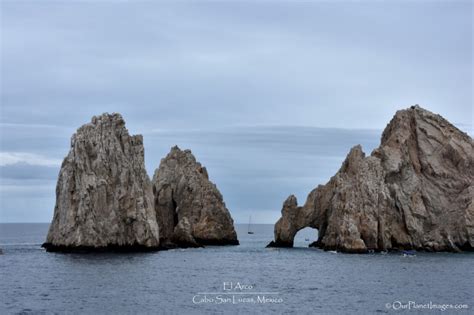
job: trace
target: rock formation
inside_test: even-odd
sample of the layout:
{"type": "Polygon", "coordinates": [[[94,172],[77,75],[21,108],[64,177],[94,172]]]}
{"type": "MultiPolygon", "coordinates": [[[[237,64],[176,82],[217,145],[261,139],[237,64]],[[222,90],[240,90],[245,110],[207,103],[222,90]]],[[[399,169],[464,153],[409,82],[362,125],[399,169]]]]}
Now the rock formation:
{"type": "Polygon", "coordinates": [[[239,244],[233,225],[233,221],[220,193],[217,188],[209,179],[206,168],[196,161],[190,150],[180,150],[176,145],[171,151],[161,162],[159,167],[155,172],[152,182],[155,199],[155,207],[160,229],[160,242],[165,246],[194,247],[204,245],[235,245],[239,244]]]}
{"type": "Polygon", "coordinates": [[[217,245],[238,244],[237,236],[233,226],[233,221],[216,186],[209,181],[206,169],[199,164],[189,150],[182,151],[175,146],[156,170],[152,185],[146,172],[144,164],[144,152],[142,135],[130,136],[125,126],[125,122],[119,114],[105,114],[93,118],[92,122],[79,128],[72,138],[70,151],[62,164],[56,188],[56,203],[53,220],[46,241],[43,245],[48,251],[143,250],[154,250],[175,247],[196,247],[204,245],[217,245]],[[163,240],[162,247],[159,239],[163,240]]]}
{"type": "Polygon", "coordinates": [[[153,195],[151,183],[144,167],[144,153],[142,135],[130,136],[125,126],[125,122],[119,114],[104,114],[93,118],[91,122],[79,128],[71,140],[71,148],[61,167],[56,189],[56,203],[53,220],[43,247],[50,251],[101,250],[146,250],[159,249],[159,231],[153,204],[153,195]]]}
{"type": "Polygon", "coordinates": [[[474,243],[474,226],[473,183],[474,175],[473,140],[442,117],[414,105],[409,109],[398,111],[382,134],[381,145],[367,158],[359,145],[352,148],[337,174],[325,185],[320,185],[310,193],[305,204],[299,208],[295,196],[290,196],[283,205],[282,216],[275,225],[275,241],[268,246],[292,247],[295,233],[306,226],[318,229],[318,240],[312,245],[323,249],[347,252],[360,252],[405,249],[436,251],[472,251],[474,243]]]}

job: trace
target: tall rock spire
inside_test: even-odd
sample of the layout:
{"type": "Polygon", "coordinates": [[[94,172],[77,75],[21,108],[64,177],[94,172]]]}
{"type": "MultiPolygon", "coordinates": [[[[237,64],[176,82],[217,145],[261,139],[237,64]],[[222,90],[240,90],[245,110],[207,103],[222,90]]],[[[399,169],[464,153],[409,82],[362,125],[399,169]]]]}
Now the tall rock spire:
{"type": "Polygon", "coordinates": [[[81,126],[72,137],[70,150],[62,164],[56,188],[56,201],[53,220],[48,233],[46,243],[42,245],[49,251],[98,250],[116,249],[121,250],[146,250],[157,249],[159,245],[159,230],[153,205],[153,196],[151,183],[145,169],[143,140],[141,135],[131,136],[125,127],[125,123],[120,114],[105,114],[91,118],[92,122],[81,126]]]}

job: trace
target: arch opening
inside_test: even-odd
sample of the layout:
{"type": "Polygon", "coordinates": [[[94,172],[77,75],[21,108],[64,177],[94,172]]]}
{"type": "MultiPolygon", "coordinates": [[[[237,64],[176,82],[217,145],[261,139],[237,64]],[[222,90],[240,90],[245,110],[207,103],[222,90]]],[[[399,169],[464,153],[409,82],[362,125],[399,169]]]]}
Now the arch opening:
{"type": "Polygon", "coordinates": [[[293,243],[293,247],[309,247],[309,245],[316,241],[317,241],[319,232],[318,229],[310,227],[305,227],[297,232],[295,235],[293,243]]]}

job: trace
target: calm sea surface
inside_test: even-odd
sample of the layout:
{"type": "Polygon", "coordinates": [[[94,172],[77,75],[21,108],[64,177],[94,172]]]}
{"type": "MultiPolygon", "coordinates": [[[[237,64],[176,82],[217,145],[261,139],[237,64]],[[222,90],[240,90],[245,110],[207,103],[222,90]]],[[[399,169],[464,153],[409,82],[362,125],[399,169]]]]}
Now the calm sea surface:
{"type": "Polygon", "coordinates": [[[273,225],[254,225],[255,234],[249,236],[246,225],[237,225],[241,246],[236,246],[164,251],[153,253],[115,254],[69,254],[47,253],[40,247],[46,236],[48,224],[0,224],[0,245],[4,253],[0,258],[0,314],[65,314],[138,314],[142,313],[169,314],[271,313],[324,314],[420,313],[473,314],[474,254],[419,253],[414,257],[405,257],[399,254],[379,254],[353,255],[333,253],[304,247],[316,238],[315,230],[306,229],[298,233],[295,245],[300,247],[291,249],[266,249],[265,245],[272,239],[273,225]],[[436,310],[444,304],[451,304],[459,309],[436,310]]]}

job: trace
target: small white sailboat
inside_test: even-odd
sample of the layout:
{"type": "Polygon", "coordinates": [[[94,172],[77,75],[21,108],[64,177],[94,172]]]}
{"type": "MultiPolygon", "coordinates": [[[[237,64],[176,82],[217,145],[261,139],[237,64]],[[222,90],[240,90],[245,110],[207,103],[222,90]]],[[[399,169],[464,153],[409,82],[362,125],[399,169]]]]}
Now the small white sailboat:
{"type": "Polygon", "coordinates": [[[248,230],[248,234],[254,234],[254,233],[251,229],[251,216],[249,216],[248,230]]]}

